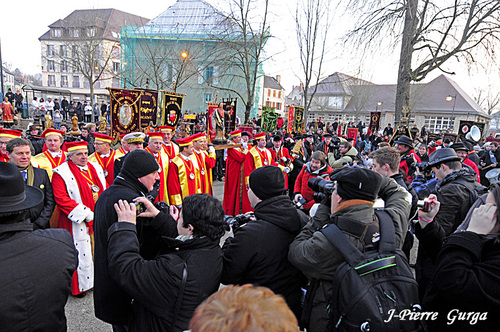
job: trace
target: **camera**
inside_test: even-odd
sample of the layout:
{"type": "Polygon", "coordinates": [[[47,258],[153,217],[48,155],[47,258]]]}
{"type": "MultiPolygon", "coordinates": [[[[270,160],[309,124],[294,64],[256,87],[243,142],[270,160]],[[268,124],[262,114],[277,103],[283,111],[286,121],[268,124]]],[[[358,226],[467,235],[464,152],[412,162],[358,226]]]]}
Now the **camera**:
{"type": "Polygon", "coordinates": [[[251,214],[240,214],[233,217],[234,216],[225,216],[225,220],[228,225],[230,225],[234,233],[242,226],[253,219],[255,219],[255,217],[253,213],[249,213],[251,214]]]}
{"type": "Polygon", "coordinates": [[[418,200],[417,205],[417,207],[421,209],[424,212],[429,212],[431,209],[431,202],[429,200],[425,199],[426,200],[418,200]]]}
{"type": "Polygon", "coordinates": [[[136,207],[136,215],[138,215],[146,211],[146,208],[144,204],[140,202],[134,202],[134,203],[136,207]]]}
{"type": "Polygon", "coordinates": [[[420,163],[414,162],[411,164],[411,168],[417,168],[422,171],[426,170],[428,166],[428,162],[422,162],[420,163]]]}
{"type": "Polygon", "coordinates": [[[313,178],[308,181],[308,185],[313,191],[318,193],[322,193],[329,196],[333,193],[335,185],[335,182],[330,181],[325,179],[321,177],[317,177],[313,178]]]}
{"type": "Polygon", "coordinates": [[[299,209],[306,203],[306,199],[302,197],[303,198],[300,198],[298,202],[295,205],[295,207],[299,209]]]}

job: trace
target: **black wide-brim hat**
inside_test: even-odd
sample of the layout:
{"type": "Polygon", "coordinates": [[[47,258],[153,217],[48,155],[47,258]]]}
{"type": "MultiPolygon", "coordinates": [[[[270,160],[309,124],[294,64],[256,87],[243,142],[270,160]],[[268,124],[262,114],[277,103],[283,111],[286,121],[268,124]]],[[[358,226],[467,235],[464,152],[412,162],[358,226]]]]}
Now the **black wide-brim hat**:
{"type": "Polygon", "coordinates": [[[24,183],[22,174],[16,166],[10,163],[4,162],[0,162],[0,187],[3,190],[0,190],[0,213],[16,212],[29,209],[36,206],[42,202],[44,197],[43,193],[40,189],[27,185],[24,183]]]}
{"type": "Polygon", "coordinates": [[[401,144],[411,147],[409,148],[413,148],[413,142],[410,137],[404,135],[400,137],[393,143],[400,144],[401,144]]]}
{"type": "Polygon", "coordinates": [[[429,169],[434,166],[445,162],[456,161],[460,161],[461,159],[456,153],[454,149],[450,148],[440,148],[433,152],[429,157],[429,162],[427,168],[429,169]]]}
{"type": "Polygon", "coordinates": [[[454,149],[456,151],[461,150],[465,151],[469,151],[469,149],[463,142],[459,142],[451,145],[450,148],[454,149]]]}

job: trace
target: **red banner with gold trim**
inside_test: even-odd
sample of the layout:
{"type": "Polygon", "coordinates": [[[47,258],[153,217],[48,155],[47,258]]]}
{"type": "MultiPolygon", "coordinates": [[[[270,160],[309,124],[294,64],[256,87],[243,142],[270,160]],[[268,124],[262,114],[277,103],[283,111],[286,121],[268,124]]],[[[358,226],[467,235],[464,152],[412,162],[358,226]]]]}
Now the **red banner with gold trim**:
{"type": "Polygon", "coordinates": [[[290,106],[289,108],[288,106],[288,114],[287,131],[288,133],[292,133],[293,131],[293,127],[294,115],[295,111],[294,107],[290,106]]]}

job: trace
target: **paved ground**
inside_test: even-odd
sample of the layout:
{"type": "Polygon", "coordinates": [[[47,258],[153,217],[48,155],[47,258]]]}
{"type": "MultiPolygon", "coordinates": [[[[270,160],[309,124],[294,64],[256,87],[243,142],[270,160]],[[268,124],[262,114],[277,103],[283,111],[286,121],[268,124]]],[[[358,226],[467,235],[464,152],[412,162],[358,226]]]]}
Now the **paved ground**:
{"type": "MultiPolygon", "coordinates": [[[[70,296],[66,306],[66,314],[69,332],[78,331],[89,331],[110,332],[112,331],[111,326],[97,319],[94,314],[93,299],[93,293],[89,292],[86,297],[80,299],[70,296]]],[[[224,187],[224,183],[217,180],[214,184],[214,196],[221,200],[222,200],[224,187]]],[[[414,263],[416,255],[416,249],[418,245],[417,239],[415,245],[413,248],[411,261],[414,263]]]]}

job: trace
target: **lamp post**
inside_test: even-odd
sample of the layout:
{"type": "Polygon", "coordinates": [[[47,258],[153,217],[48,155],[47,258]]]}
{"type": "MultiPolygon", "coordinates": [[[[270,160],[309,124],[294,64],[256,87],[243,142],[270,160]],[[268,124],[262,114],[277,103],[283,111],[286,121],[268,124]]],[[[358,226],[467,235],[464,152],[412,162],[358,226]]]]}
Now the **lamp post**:
{"type": "Polygon", "coordinates": [[[453,103],[452,112],[451,121],[449,127],[449,128],[453,133],[454,127],[454,113],[455,109],[456,101],[457,94],[453,95],[448,95],[450,96],[446,97],[446,101],[451,101],[451,100],[455,101],[453,103]]]}

